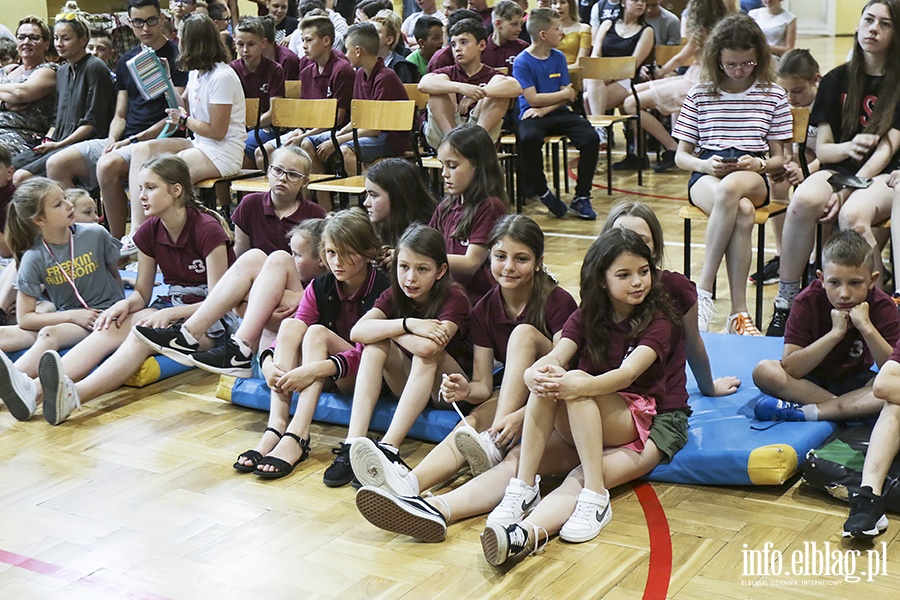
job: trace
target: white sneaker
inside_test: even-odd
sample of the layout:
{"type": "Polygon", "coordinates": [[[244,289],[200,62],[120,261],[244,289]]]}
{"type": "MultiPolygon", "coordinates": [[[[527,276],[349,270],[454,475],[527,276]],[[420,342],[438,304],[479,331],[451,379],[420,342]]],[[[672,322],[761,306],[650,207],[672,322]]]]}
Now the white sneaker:
{"type": "Polygon", "coordinates": [[[370,438],[359,438],[353,441],[350,452],[350,462],[354,473],[362,486],[375,487],[388,491],[397,496],[406,497],[418,496],[420,492],[417,479],[405,465],[391,460],[370,438]]]}
{"type": "Polygon", "coordinates": [[[560,530],[560,538],[568,542],[578,543],[588,541],[597,536],[605,525],[611,520],[612,514],[608,492],[602,494],[583,488],[578,497],[576,506],[572,514],[560,530]]]}
{"type": "Polygon", "coordinates": [[[132,256],[138,253],[138,249],[135,244],[131,235],[126,234],[121,238],[120,257],[124,258],[132,256]]]}
{"type": "Polygon", "coordinates": [[[606,151],[608,144],[608,140],[607,131],[605,127],[595,127],[595,131],[597,132],[599,139],[599,149],[602,151],[606,151]]]}
{"type": "Polygon", "coordinates": [[[700,332],[709,332],[709,324],[717,310],[711,295],[707,295],[698,290],[698,326],[700,332]]]}
{"type": "Polygon", "coordinates": [[[745,311],[730,315],[727,321],[726,328],[726,333],[747,336],[761,336],[763,335],[754,324],[749,313],[745,311]]]}
{"type": "Polygon", "coordinates": [[[470,466],[473,476],[477,476],[496,466],[503,459],[504,454],[496,444],[491,434],[487,431],[479,433],[473,428],[468,425],[455,430],[454,441],[456,447],[470,466]]]}
{"type": "Polygon", "coordinates": [[[48,350],[42,356],[39,363],[39,377],[44,393],[43,412],[45,420],[52,425],[57,425],[65,421],[76,407],[80,409],[80,403],[75,386],[71,379],[64,373],[59,354],[53,350],[48,350]]]}
{"type": "Polygon", "coordinates": [[[523,481],[517,478],[512,478],[506,489],[504,496],[500,503],[487,517],[487,525],[499,525],[503,527],[517,523],[533,510],[540,500],[540,491],[539,487],[540,477],[536,476],[534,486],[529,486],[523,481]]]}
{"type": "Polygon", "coordinates": [[[20,421],[26,421],[30,419],[36,410],[36,386],[34,381],[15,366],[5,353],[0,350],[0,397],[6,405],[13,417],[20,421]]]}

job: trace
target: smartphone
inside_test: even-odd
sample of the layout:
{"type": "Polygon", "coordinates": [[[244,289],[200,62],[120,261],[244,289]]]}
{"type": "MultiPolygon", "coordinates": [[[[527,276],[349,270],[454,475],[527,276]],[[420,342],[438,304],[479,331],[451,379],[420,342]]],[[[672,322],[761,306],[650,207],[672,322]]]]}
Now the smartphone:
{"type": "Polygon", "coordinates": [[[873,180],[869,178],[864,178],[852,175],[848,175],[839,173],[835,173],[829,178],[828,183],[837,187],[843,187],[857,189],[866,189],[872,184],[873,180]]]}
{"type": "Polygon", "coordinates": [[[721,158],[721,162],[726,163],[737,163],[739,158],[735,157],[723,157],[725,158],[721,158]]]}

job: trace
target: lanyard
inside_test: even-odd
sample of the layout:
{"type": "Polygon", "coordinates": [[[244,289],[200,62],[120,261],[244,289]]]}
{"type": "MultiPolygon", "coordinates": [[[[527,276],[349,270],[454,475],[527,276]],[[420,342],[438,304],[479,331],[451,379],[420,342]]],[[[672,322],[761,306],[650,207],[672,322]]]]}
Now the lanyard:
{"type": "Polygon", "coordinates": [[[76,297],[83,307],[88,310],[91,310],[79,292],[74,282],[75,271],[74,260],[74,226],[70,230],[70,260],[71,276],[62,266],[56,258],[50,247],[42,237],[42,242],[45,248],[52,258],[73,290],[76,297]]]}

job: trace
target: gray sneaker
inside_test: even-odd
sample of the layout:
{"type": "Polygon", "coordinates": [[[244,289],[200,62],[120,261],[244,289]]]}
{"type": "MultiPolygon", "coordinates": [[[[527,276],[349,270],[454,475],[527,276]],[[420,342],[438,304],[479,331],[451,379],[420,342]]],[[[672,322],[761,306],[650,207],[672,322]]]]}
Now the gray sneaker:
{"type": "Polygon", "coordinates": [[[80,403],[74,383],[64,372],[59,354],[53,350],[48,350],[42,356],[39,363],[39,378],[44,392],[43,413],[46,421],[55,426],[65,421],[76,407],[80,409],[80,403]]]}
{"type": "Polygon", "coordinates": [[[30,419],[36,410],[36,389],[35,382],[16,367],[4,352],[0,351],[0,397],[7,406],[13,417],[20,421],[26,421],[30,419]]]}

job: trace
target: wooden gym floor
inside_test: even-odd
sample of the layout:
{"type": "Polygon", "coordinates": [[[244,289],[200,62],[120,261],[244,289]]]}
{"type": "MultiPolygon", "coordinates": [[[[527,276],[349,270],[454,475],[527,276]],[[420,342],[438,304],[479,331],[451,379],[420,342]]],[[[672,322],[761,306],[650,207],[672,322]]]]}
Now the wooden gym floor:
{"type": "MultiPolygon", "coordinates": [[[[95,401],[63,425],[52,429],[38,416],[29,423],[17,423],[4,409],[0,420],[0,599],[126,598],[405,598],[628,598],[820,598],[827,594],[847,598],[892,597],[900,587],[900,540],[896,520],[877,542],[886,542],[886,574],[852,583],[839,576],[814,576],[785,579],[744,575],[744,550],[763,551],[768,543],[785,557],[814,543],[818,549],[863,550],[856,572],[866,569],[866,546],[843,544],[839,533],[848,505],[802,488],[796,478],[780,487],[703,487],[652,483],[614,489],[614,519],[595,541],[576,545],[553,540],[544,551],[507,571],[492,569],[482,557],[479,540],[483,517],[450,526],[447,542],[430,546],[374,529],[356,512],[352,488],[327,489],[320,479],[345,428],[314,425],[312,456],[291,477],[268,483],[230,468],[238,453],[254,445],[265,425],[265,415],[215,399],[216,377],[195,371],[140,390],[126,388],[95,401]]],[[[600,189],[593,198],[601,218],[595,223],[550,219],[541,205],[525,208],[548,232],[546,262],[569,291],[577,292],[580,261],[611,203],[600,189]]],[[[685,195],[685,174],[648,175],[646,187],[638,189],[634,177],[615,176],[615,185],[652,204],[664,223],[668,240],[667,267],[681,270],[681,222],[676,215],[685,195]]],[[[850,40],[803,40],[798,45],[812,48],[827,70],[845,55],[850,40]]],[[[416,464],[433,446],[411,440],[402,447],[409,463],[416,464]]],[[[702,248],[694,249],[694,273],[699,271],[702,248]]],[[[694,233],[694,243],[702,245],[703,226],[694,233]]],[[[719,330],[728,301],[722,294],[719,330]]],[[[724,269],[717,287],[727,291],[724,269]]],[[[595,181],[603,182],[602,166],[595,181]]]]}

